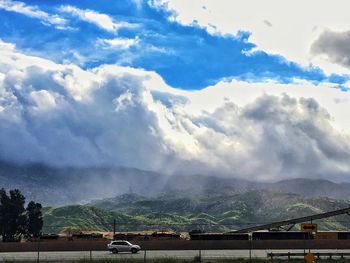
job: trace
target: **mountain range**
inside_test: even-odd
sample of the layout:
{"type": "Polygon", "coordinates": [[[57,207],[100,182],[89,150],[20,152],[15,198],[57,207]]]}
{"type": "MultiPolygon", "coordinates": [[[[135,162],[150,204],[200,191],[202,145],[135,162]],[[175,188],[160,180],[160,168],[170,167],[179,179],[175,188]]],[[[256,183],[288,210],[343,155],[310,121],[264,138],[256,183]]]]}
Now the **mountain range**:
{"type": "Polygon", "coordinates": [[[274,182],[255,182],[247,180],[219,176],[197,175],[170,175],[124,167],[108,168],[93,167],[89,168],[61,168],[51,167],[39,164],[29,165],[19,165],[6,162],[0,162],[0,187],[7,189],[19,188],[28,199],[37,201],[45,205],[55,206],[90,202],[91,200],[111,197],[128,193],[136,193],[143,196],[150,197],[158,196],[159,194],[175,191],[179,194],[184,193],[190,193],[195,196],[210,191],[230,194],[258,190],[266,190],[285,193],[294,193],[306,197],[325,197],[350,200],[350,183],[337,183],[321,179],[309,179],[301,178],[285,180],[274,182]]]}
{"type": "MultiPolygon", "coordinates": [[[[7,189],[19,188],[28,200],[34,200],[44,205],[44,232],[56,232],[65,227],[75,227],[83,229],[110,230],[113,219],[117,220],[120,231],[139,230],[166,228],[183,231],[199,228],[211,231],[227,231],[253,225],[329,211],[346,207],[350,207],[350,183],[336,183],[328,180],[299,178],[272,182],[256,182],[235,178],[205,175],[170,175],[124,167],[106,168],[93,167],[89,168],[65,168],[49,167],[41,164],[29,165],[19,165],[6,162],[0,162],[0,187],[7,189]]],[[[321,228],[334,230],[339,229],[348,229],[348,215],[320,221],[321,228]]]]}

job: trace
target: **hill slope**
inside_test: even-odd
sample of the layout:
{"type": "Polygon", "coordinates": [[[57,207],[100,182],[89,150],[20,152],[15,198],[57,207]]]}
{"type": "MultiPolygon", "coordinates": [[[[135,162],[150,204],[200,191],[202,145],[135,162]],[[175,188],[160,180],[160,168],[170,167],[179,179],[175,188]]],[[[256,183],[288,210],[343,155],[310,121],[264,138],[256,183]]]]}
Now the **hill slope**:
{"type": "MultiPolygon", "coordinates": [[[[163,194],[154,199],[132,194],[128,194],[94,202],[87,206],[72,206],[57,208],[45,208],[45,231],[55,231],[64,226],[72,226],[84,229],[112,230],[113,217],[117,220],[118,231],[125,231],[170,228],[180,231],[187,231],[198,228],[210,231],[225,231],[282,220],[330,211],[343,208],[350,207],[350,201],[338,200],[327,198],[306,198],[299,195],[267,191],[249,191],[244,193],[230,194],[213,193],[194,197],[173,193],[163,194]]],[[[349,228],[349,216],[338,216],[317,222],[322,230],[343,230],[349,228]]]]}

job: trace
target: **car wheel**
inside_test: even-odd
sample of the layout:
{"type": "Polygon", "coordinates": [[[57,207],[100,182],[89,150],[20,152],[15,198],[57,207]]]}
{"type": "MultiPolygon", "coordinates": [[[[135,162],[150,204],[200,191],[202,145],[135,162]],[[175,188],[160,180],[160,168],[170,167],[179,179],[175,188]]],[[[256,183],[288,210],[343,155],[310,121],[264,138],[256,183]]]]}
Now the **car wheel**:
{"type": "Polygon", "coordinates": [[[118,250],[116,249],[112,249],[112,253],[115,254],[119,253],[118,252],[118,250]]]}
{"type": "Polygon", "coordinates": [[[134,254],[138,252],[137,249],[133,248],[132,247],[131,252],[134,254]]]}

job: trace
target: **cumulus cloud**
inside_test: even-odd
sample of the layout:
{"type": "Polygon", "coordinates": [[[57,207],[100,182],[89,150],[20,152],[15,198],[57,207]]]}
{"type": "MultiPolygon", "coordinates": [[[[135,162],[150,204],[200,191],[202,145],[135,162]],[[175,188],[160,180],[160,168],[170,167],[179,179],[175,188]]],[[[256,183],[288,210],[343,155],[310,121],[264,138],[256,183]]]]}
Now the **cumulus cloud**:
{"type": "Polygon", "coordinates": [[[327,28],[333,31],[344,31],[349,30],[350,18],[347,11],[350,7],[350,2],[346,0],[337,0],[336,2],[329,0],[320,1],[316,0],[303,1],[301,0],[288,1],[270,0],[259,1],[253,0],[227,1],[223,0],[205,0],[197,1],[169,0],[150,0],[149,4],[155,8],[169,10],[169,20],[186,25],[199,26],[206,29],[211,34],[231,34],[235,35],[240,31],[250,32],[251,34],[249,41],[257,45],[256,50],[262,50],[271,54],[279,54],[290,60],[308,67],[310,63],[320,67],[328,73],[341,72],[346,73],[350,72],[347,68],[340,67],[328,60],[324,60],[314,57],[310,50],[311,45],[322,33],[327,28]]]}
{"type": "Polygon", "coordinates": [[[319,37],[312,45],[311,50],[313,54],[319,56],[323,56],[327,60],[331,62],[339,64],[348,68],[350,67],[350,31],[340,32],[336,32],[329,30],[325,30],[319,37]]]}
{"type": "MultiPolygon", "coordinates": [[[[258,84],[233,81],[219,83],[215,86],[199,91],[178,90],[167,86],[158,74],[134,68],[106,65],[88,70],[84,70],[74,65],[60,65],[44,59],[25,55],[17,51],[14,46],[0,42],[0,138],[0,158],[21,163],[39,162],[60,166],[125,166],[171,173],[200,173],[231,176],[254,179],[278,179],[296,177],[320,177],[347,180],[346,175],[350,170],[350,143],[348,133],[334,127],[333,117],[316,99],[283,94],[283,89],[294,91],[301,90],[300,85],[311,85],[310,89],[319,88],[309,83],[291,84],[262,83],[258,84]],[[263,89],[274,85],[276,93],[266,94],[263,89]]],[[[337,103],[333,100],[342,92],[330,87],[324,95],[329,100],[331,112],[337,113],[337,107],[343,107],[349,102],[337,103]]]]}
{"type": "Polygon", "coordinates": [[[85,10],[77,8],[73,6],[68,5],[66,6],[61,6],[59,10],[62,12],[69,13],[73,15],[86,22],[91,23],[104,30],[111,32],[115,32],[122,28],[135,28],[136,26],[137,25],[126,22],[116,22],[113,18],[106,14],[99,13],[93,10],[85,9],[85,10]]]}
{"type": "Polygon", "coordinates": [[[56,28],[63,29],[67,23],[68,22],[64,19],[55,14],[55,15],[50,14],[41,10],[36,6],[31,6],[26,4],[22,2],[9,0],[0,0],[0,9],[3,9],[7,11],[19,13],[25,15],[29,17],[34,18],[41,20],[43,24],[56,26],[56,28]]]}

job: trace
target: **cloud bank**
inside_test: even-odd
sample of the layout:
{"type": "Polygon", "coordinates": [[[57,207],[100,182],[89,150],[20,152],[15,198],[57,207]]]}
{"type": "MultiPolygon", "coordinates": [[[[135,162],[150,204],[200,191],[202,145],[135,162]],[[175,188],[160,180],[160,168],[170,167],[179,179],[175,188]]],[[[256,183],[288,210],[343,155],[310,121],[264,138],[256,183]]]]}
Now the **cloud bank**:
{"type": "Polygon", "coordinates": [[[223,82],[200,91],[187,91],[174,89],[166,85],[160,76],[153,72],[127,67],[104,65],[88,70],[84,70],[75,65],[61,65],[48,60],[22,54],[11,44],[0,42],[0,159],[21,163],[39,162],[57,166],[127,166],[173,174],[180,173],[201,173],[255,179],[280,179],[297,177],[346,179],[350,169],[350,146],[348,132],[336,127],[332,115],[315,99],[307,97],[305,91],[299,92],[301,85],[309,89],[320,89],[319,101],[324,100],[331,111],[337,116],[339,107],[343,110],[348,101],[335,101],[342,91],[330,88],[321,89],[309,83],[299,83],[286,85],[273,83],[252,83],[233,81],[223,82]],[[284,90],[289,90],[291,95],[284,94],[284,90]],[[272,92],[264,92],[266,88],[272,92]]]}

